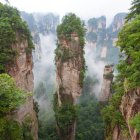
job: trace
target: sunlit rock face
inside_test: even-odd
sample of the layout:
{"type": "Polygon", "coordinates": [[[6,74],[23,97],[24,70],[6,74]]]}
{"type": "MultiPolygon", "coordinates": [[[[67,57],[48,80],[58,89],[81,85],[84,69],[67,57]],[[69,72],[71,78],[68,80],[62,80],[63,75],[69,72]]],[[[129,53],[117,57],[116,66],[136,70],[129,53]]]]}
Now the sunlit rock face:
{"type": "MultiPolygon", "coordinates": [[[[17,50],[17,54],[18,54],[16,58],[15,63],[8,66],[7,67],[7,73],[12,76],[15,80],[17,86],[25,91],[29,92],[33,92],[33,85],[34,87],[33,81],[34,79],[32,70],[33,66],[32,56],[31,52],[27,52],[28,45],[27,40],[20,41],[17,36],[18,43],[12,45],[12,48],[17,50]]],[[[28,115],[31,121],[31,132],[33,136],[34,140],[38,140],[38,124],[36,112],[35,113],[34,106],[33,97],[31,97],[27,99],[28,100],[10,115],[16,120],[22,125],[22,124],[28,115]]]]}
{"type": "MultiPolygon", "coordinates": [[[[79,44],[79,38],[76,32],[72,34],[71,35],[71,40],[69,41],[64,40],[66,39],[60,39],[58,40],[59,48],[57,51],[56,60],[56,69],[57,87],[57,92],[58,102],[58,106],[64,105],[67,103],[73,105],[76,103],[77,97],[81,96],[82,86],[80,82],[81,78],[80,77],[81,70],[83,69],[84,65],[83,61],[83,57],[80,56],[83,55],[83,51],[81,46],[79,44]],[[62,57],[59,57],[58,53],[59,54],[63,49],[63,53],[64,52],[62,57]]],[[[66,128],[67,130],[67,135],[64,135],[63,140],[74,140],[75,138],[75,132],[76,122],[74,119],[73,122],[66,128]]],[[[60,128],[59,130],[60,132],[60,137],[62,133],[60,128]]]]}
{"type": "MultiPolygon", "coordinates": [[[[66,60],[58,59],[56,59],[57,76],[57,80],[58,86],[57,92],[59,96],[60,105],[62,101],[63,104],[63,98],[65,98],[69,100],[73,103],[75,103],[77,96],[78,98],[81,94],[81,89],[82,89],[80,85],[80,72],[83,66],[81,56],[80,58],[81,53],[82,55],[81,48],[79,45],[79,39],[77,35],[76,36],[72,37],[74,36],[71,37],[72,41],[68,42],[64,40],[60,40],[61,48],[62,49],[67,49],[67,50],[71,56],[72,57],[67,59],[63,58],[66,60]],[[60,88],[63,87],[63,89],[60,88]],[[63,91],[60,91],[61,90],[63,91]]],[[[63,54],[66,55],[68,54],[63,54]]],[[[68,57],[67,55],[66,57],[68,57]]]]}
{"type": "Polygon", "coordinates": [[[17,50],[18,55],[17,57],[14,65],[10,65],[7,69],[8,73],[15,79],[17,86],[24,90],[29,91],[27,92],[32,92],[33,90],[33,74],[32,70],[33,66],[32,56],[31,53],[28,53],[27,55],[26,49],[28,48],[28,44],[26,40],[21,42],[20,42],[13,45],[12,44],[12,48],[17,50]]]}

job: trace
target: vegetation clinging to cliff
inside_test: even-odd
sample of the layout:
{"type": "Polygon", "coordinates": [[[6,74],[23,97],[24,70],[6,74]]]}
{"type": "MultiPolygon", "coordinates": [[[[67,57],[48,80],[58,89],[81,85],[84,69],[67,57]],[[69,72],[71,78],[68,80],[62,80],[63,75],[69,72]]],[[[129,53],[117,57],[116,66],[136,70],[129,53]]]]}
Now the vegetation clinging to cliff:
{"type": "Polygon", "coordinates": [[[121,75],[121,80],[123,80],[125,88],[125,91],[128,91],[129,89],[133,89],[140,86],[140,76],[139,78],[140,73],[139,69],[140,65],[140,30],[140,16],[137,16],[136,18],[129,23],[126,24],[123,28],[119,34],[117,45],[120,46],[121,50],[121,51],[125,53],[125,58],[119,64],[118,69],[119,67],[119,72],[121,75]]]}
{"type": "Polygon", "coordinates": [[[56,62],[59,59],[61,59],[61,62],[64,62],[74,58],[79,59],[79,55],[81,59],[81,64],[79,77],[80,77],[79,85],[82,87],[83,86],[83,82],[86,69],[84,55],[84,48],[83,50],[85,43],[85,31],[84,24],[79,17],[78,17],[74,14],[73,13],[69,13],[69,14],[63,17],[62,22],[57,28],[57,34],[58,38],[57,47],[55,51],[56,57],[55,55],[56,62]],[[79,43],[78,45],[80,45],[81,49],[76,50],[72,50],[72,48],[67,48],[62,46],[61,41],[66,41],[66,43],[70,42],[70,41],[76,45],[79,43]],[[78,40],[73,40],[72,37],[73,39],[72,35],[73,36],[78,38],[78,40]]]}
{"type": "Polygon", "coordinates": [[[25,101],[25,99],[27,96],[27,94],[16,86],[13,77],[12,79],[9,75],[5,74],[0,74],[0,118],[3,115],[7,114],[5,113],[10,113],[10,111],[11,111],[17,107],[25,101]]]}
{"type": "MultiPolygon", "coordinates": [[[[138,88],[140,85],[140,70],[139,72],[140,64],[140,16],[138,12],[136,11],[140,10],[140,6],[136,5],[139,3],[137,0],[134,0],[133,3],[134,6],[130,9],[132,10],[128,16],[127,17],[128,21],[129,20],[122,29],[118,37],[117,46],[119,46],[122,53],[122,59],[119,63],[117,67],[119,72],[116,78],[114,90],[115,94],[112,97],[110,101],[108,106],[104,108],[102,112],[105,120],[107,129],[106,128],[106,133],[113,131],[114,127],[117,126],[123,130],[124,130],[127,135],[129,135],[128,129],[126,125],[123,117],[119,109],[121,103],[122,97],[125,93],[126,95],[128,91],[138,88]]],[[[136,116],[130,120],[130,124],[139,132],[139,113],[138,115],[134,115],[136,116]]],[[[111,132],[110,135],[112,135],[111,132]]]]}
{"type": "Polygon", "coordinates": [[[0,51],[0,72],[5,72],[5,66],[14,62],[15,58],[17,55],[17,50],[13,49],[12,46],[13,45],[19,41],[20,44],[23,40],[27,40],[28,41],[28,45],[27,52],[31,52],[31,50],[33,47],[32,38],[29,31],[27,26],[25,22],[23,21],[22,20],[17,9],[14,8],[6,5],[3,5],[1,2],[0,5],[0,51]]]}
{"type": "Polygon", "coordinates": [[[29,97],[29,94],[26,93],[22,90],[17,87],[13,78],[6,74],[0,74],[0,140],[8,140],[6,139],[15,140],[23,140],[28,138],[28,140],[32,140],[31,137],[30,135],[29,137],[29,130],[28,128],[28,133],[25,129],[26,126],[27,128],[29,124],[24,124],[23,127],[18,122],[7,116],[7,115],[11,114],[13,110],[17,109],[20,105],[24,103],[27,97],[29,97]]]}
{"type": "Polygon", "coordinates": [[[79,38],[80,46],[83,47],[85,43],[85,41],[84,37],[85,33],[84,22],[81,21],[79,17],[78,17],[74,14],[73,13],[69,13],[69,14],[63,17],[62,22],[59,26],[58,24],[57,31],[57,35],[59,39],[65,39],[69,41],[71,40],[71,34],[73,33],[77,33],[79,38]]]}
{"type": "Polygon", "coordinates": [[[136,129],[137,133],[139,133],[140,131],[140,113],[138,114],[137,114],[129,121],[130,125],[136,129]]]}

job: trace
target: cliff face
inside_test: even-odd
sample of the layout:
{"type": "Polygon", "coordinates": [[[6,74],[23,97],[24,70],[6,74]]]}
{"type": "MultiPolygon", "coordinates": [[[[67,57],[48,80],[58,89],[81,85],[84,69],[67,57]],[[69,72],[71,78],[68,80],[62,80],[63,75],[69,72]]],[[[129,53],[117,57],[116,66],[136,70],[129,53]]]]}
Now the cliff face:
{"type": "Polygon", "coordinates": [[[130,126],[129,120],[135,116],[136,113],[137,115],[140,111],[140,88],[136,88],[138,89],[132,90],[130,91],[125,94],[122,98],[121,105],[120,104],[120,109],[122,113],[123,117],[124,117],[128,127],[130,136],[132,140],[139,140],[140,138],[140,133],[137,133],[135,129],[130,126]]]}
{"type": "Polygon", "coordinates": [[[99,101],[103,102],[107,102],[111,96],[112,92],[111,94],[111,86],[113,79],[113,66],[107,65],[109,66],[105,66],[104,71],[103,77],[103,81],[102,85],[101,94],[99,98],[99,101]]]}
{"type": "MultiPolygon", "coordinates": [[[[139,69],[139,64],[140,66],[139,59],[139,51],[140,51],[136,44],[139,44],[139,40],[135,40],[136,36],[134,38],[130,38],[130,36],[132,36],[136,34],[139,34],[138,26],[140,26],[140,19],[138,18],[134,18],[133,20],[126,23],[120,32],[118,37],[118,41],[117,43],[120,48],[120,49],[124,56],[119,63],[118,68],[118,74],[116,77],[114,88],[114,94],[111,99],[108,106],[106,107],[106,111],[104,111],[108,113],[108,116],[105,117],[108,129],[108,134],[106,133],[111,139],[116,140],[123,140],[123,139],[127,140],[131,139],[132,140],[139,140],[140,138],[140,132],[139,128],[140,124],[140,103],[139,74],[140,76],[139,69]],[[109,116],[109,114],[112,114],[112,117],[109,116]],[[117,119],[117,113],[119,117],[117,119]],[[112,136],[113,133],[113,138],[112,136]]],[[[120,23],[122,24],[116,24],[115,29],[116,29],[124,23],[120,23]]],[[[114,29],[113,27],[112,30],[114,29]]]]}
{"type": "Polygon", "coordinates": [[[15,79],[17,86],[24,90],[29,91],[27,92],[31,92],[33,89],[33,74],[32,69],[33,67],[32,54],[30,53],[27,54],[26,49],[28,48],[28,44],[26,40],[21,42],[20,42],[16,44],[12,45],[12,49],[18,50],[17,51],[18,55],[16,59],[15,64],[8,66],[7,70],[7,74],[8,73],[15,79]]]}
{"type": "Polygon", "coordinates": [[[122,114],[122,116],[123,116],[127,127],[129,131],[129,135],[127,136],[125,136],[122,129],[117,125],[115,127],[113,131],[113,135],[112,139],[115,140],[139,140],[140,138],[140,133],[137,132],[130,124],[130,119],[131,119],[137,114],[140,112],[140,89],[138,88],[134,90],[132,90],[128,92],[124,95],[123,96],[121,101],[120,110],[122,114]]]}
{"type": "MultiPolygon", "coordinates": [[[[81,70],[83,67],[82,61],[80,56],[82,53],[79,44],[79,40],[78,36],[74,36],[74,38],[71,34],[72,38],[71,36],[72,41],[68,42],[66,40],[62,40],[59,42],[61,45],[60,49],[65,51],[63,55],[66,55],[65,58],[61,59],[61,58],[56,60],[56,64],[57,74],[56,74],[58,86],[57,88],[58,102],[59,106],[60,106],[66,103],[72,104],[72,105],[76,103],[76,99],[81,95],[81,91],[82,89],[80,85],[80,74],[81,70]]],[[[68,133],[68,134],[63,137],[62,139],[65,140],[74,140],[75,138],[75,131],[76,123],[74,119],[72,123],[72,124],[66,128],[68,133]]],[[[62,132],[60,128],[59,132],[62,137],[62,132]]]]}
{"type": "MultiPolygon", "coordinates": [[[[4,74],[5,73],[10,75],[14,80],[16,84],[16,86],[15,87],[19,89],[18,90],[22,89],[23,92],[21,92],[22,96],[22,100],[23,99],[27,98],[25,102],[20,101],[20,98],[16,98],[18,99],[13,102],[12,103],[12,99],[5,100],[7,99],[5,98],[2,99],[7,102],[12,106],[12,104],[16,104],[18,104],[16,106],[8,111],[4,114],[0,116],[0,119],[5,119],[5,121],[9,121],[9,125],[5,124],[1,127],[10,127],[8,128],[10,132],[8,134],[7,129],[3,130],[6,135],[10,135],[5,137],[1,132],[0,137],[0,138],[5,140],[6,139],[15,139],[15,137],[18,139],[25,139],[32,138],[32,137],[36,140],[38,139],[38,126],[37,117],[36,113],[34,109],[35,108],[32,95],[31,93],[30,97],[27,95],[22,95],[33,91],[33,76],[32,67],[33,69],[32,52],[33,46],[32,39],[30,33],[26,24],[21,18],[17,9],[9,6],[10,5],[4,5],[0,2],[0,10],[3,12],[0,12],[0,19],[1,17],[0,24],[0,62],[0,74],[4,74]],[[19,127],[13,127],[11,122],[15,122],[18,126],[19,127]],[[20,128],[20,132],[15,130],[20,128]],[[14,134],[13,130],[17,132],[14,134]],[[19,102],[21,103],[19,104],[16,103],[19,102]],[[19,138],[16,137],[21,137],[19,138]]],[[[8,90],[11,92],[11,96],[16,97],[18,97],[18,93],[14,87],[14,86],[13,85],[13,90],[8,90]]],[[[9,95],[10,97],[9,92],[4,92],[5,96],[9,95]]],[[[2,110],[3,109],[3,105],[1,105],[2,110]]],[[[8,105],[5,107],[8,108],[8,105]]],[[[9,86],[10,88],[10,83],[9,86]]]]}
{"type": "MultiPolygon", "coordinates": [[[[31,52],[27,52],[28,44],[26,40],[22,41],[23,42],[18,41],[18,43],[12,45],[12,49],[16,49],[18,54],[18,55],[16,58],[15,63],[8,66],[7,67],[7,73],[12,76],[15,80],[16,81],[16,85],[22,89],[28,92],[32,92],[33,90],[33,79],[34,81],[32,69],[33,67],[32,55],[31,52]]],[[[37,140],[38,138],[38,124],[37,117],[36,113],[34,109],[34,104],[33,97],[31,97],[27,99],[27,101],[16,110],[13,112],[12,113],[12,118],[16,120],[22,125],[26,118],[27,117],[29,117],[31,121],[31,132],[33,136],[34,140],[37,140]]],[[[18,37],[17,40],[19,40],[18,37]]]]}
{"type": "Polygon", "coordinates": [[[60,50],[61,49],[66,51],[69,52],[63,55],[72,55],[70,56],[66,56],[64,57],[69,57],[71,58],[64,58],[65,60],[59,59],[56,61],[57,75],[57,79],[58,87],[57,92],[59,96],[58,95],[60,103],[60,104],[64,102],[62,101],[68,100],[72,103],[75,103],[77,97],[80,96],[81,92],[80,79],[80,72],[82,68],[82,61],[80,57],[81,53],[81,50],[79,44],[79,39],[76,35],[75,37],[71,37],[71,39],[74,41],[68,42],[65,40],[61,40],[60,42],[61,46],[60,50]],[[59,90],[63,89],[62,90],[62,91],[59,90]],[[65,59],[69,59],[67,60],[65,59]]]}
{"type": "Polygon", "coordinates": [[[70,13],[64,17],[62,24],[60,24],[57,28],[58,41],[57,42],[57,47],[55,51],[56,57],[55,56],[56,68],[57,88],[57,90],[55,96],[55,105],[54,107],[58,130],[58,134],[59,134],[61,140],[75,140],[75,135],[77,111],[75,106],[77,97],[79,97],[81,94],[84,76],[85,68],[85,64],[83,55],[84,53],[83,49],[84,43],[84,36],[85,30],[81,21],[80,18],[76,17],[76,15],[70,13]],[[68,31],[64,29],[69,28],[68,31]]]}

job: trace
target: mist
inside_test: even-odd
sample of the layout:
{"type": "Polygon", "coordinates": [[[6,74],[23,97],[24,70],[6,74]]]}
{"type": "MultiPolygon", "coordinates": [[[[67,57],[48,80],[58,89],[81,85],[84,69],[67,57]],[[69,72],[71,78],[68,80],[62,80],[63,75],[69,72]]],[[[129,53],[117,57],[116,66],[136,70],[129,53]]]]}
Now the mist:
{"type": "Polygon", "coordinates": [[[38,113],[40,114],[39,116],[40,120],[46,119],[53,116],[52,104],[53,96],[53,95],[55,91],[56,80],[55,76],[55,72],[54,55],[54,51],[56,47],[56,37],[54,34],[50,34],[46,35],[40,34],[40,46],[38,46],[34,53],[34,71],[34,85],[35,99],[38,103],[40,112],[38,113]],[[37,57],[38,55],[38,59],[37,57]]]}
{"type": "Polygon", "coordinates": [[[95,79],[99,82],[97,84],[93,85],[93,88],[91,88],[90,94],[95,95],[97,99],[100,97],[101,88],[103,79],[103,73],[104,67],[106,64],[105,62],[97,59],[97,57],[96,48],[92,46],[92,47],[87,44],[89,43],[86,43],[85,48],[85,58],[87,69],[87,76],[88,76],[93,79],[95,79]]]}

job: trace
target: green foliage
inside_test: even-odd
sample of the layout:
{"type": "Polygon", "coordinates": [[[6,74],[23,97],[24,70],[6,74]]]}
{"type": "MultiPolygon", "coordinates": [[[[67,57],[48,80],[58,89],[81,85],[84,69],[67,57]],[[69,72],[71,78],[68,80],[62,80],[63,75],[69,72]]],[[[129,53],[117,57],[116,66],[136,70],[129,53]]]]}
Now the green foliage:
{"type": "MultiPolygon", "coordinates": [[[[86,69],[84,55],[84,49],[83,49],[85,42],[84,36],[85,34],[85,30],[83,22],[74,14],[71,13],[67,15],[62,19],[62,23],[57,27],[57,34],[58,38],[57,47],[55,51],[55,60],[57,61],[59,58],[61,61],[61,63],[68,61],[70,59],[74,60],[72,59],[76,58],[77,60],[80,56],[81,60],[82,66],[80,69],[81,70],[79,75],[80,79],[79,83],[81,87],[83,86],[83,82],[86,69]],[[72,40],[71,35],[74,33],[76,33],[79,39],[79,41],[81,49],[75,50],[77,49],[73,50],[72,48],[67,48],[58,42],[61,42],[63,40],[67,42],[71,41],[71,43],[76,40],[72,40]]],[[[76,43],[75,41],[74,43],[76,43]]],[[[61,69],[61,66],[60,67],[61,69]]]]}
{"type": "Polygon", "coordinates": [[[140,131],[140,114],[139,113],[137,114],[131,119],[130,120],[129,122],[131,126],[135,128],[138,134],[140,131]]]}
{"type": "Polygon", "coordinates": [[[85,74],[85,69],[82,69],[80,72],[79,79],[79,83],[81,87],[83,86],[85,74]]]}
{"type": "Polygon", "coordinates": [[[2,117],[4,118],[0,118],[0,127],[1,125],[0,130],[0,140],[23,140],[23,137],[22,128],[18,122],[11,120],[9,120],[9,119],[5,117],[6,118],[2,117]]]}
{"type": "Polygon", "coordinates": [[[85,33],[84,23],[81,21],[79,17],[76,17],[76,15],[72,13],[71,13],[67,14],[67,15],[63,17],[62,22],[59,26],[58,24],[57,31],[57,35],[59,39],[63,39],[62,38],[67,40],[70,41],[71,39],[71,34],[73,33],[77,33],[79,38],[80,46],[83,47],[85,43],[84,37],[85,33]]]}
{"type": "Polygon", "coordinates": [[[106,79],[113,79],[114,76],[113,73],[106,73],[108,74],[104,74],[103,77],[106,79]]]}
{"type": "Polygon", "coordinates": [[[29,95],[29,94],[23,91],[16,86],[14,79],[9,76],[10,75],[4,74],[0,74],[0,140],[32,140],[30,139],[24,138],[23,133],[23,129],[21,125],[16,121],[13,120],[15,119],[8,117],[7,118],[7,113],[8,114],[22,104],[29,95]]]}
{"type": "Polygon", "coordinates": [[[12,45],[16,43],[18,41],[26,40],[28,41],[28,45],[27,52],[31,52],[31,50],[33,47],[32,39],[29,31],[25,22],[24,23],[20,17],[18,10],[12,7],[5,5],[4,6],[1,2],[0,4],[0,51],[0,72],[5,72],[5,68],[7,64],[9,64],[13,63],[17,55],[17,51],[16,50],[12,48],[12,45]],[[19,38],[19,40],[16,39],[19,38]]]}
{"type": "Polygon", "coordinates": [[[0,120],[0,140],[33,140],[33,138],[31,130],[32,123],[29,117],[25,117],[27,118],[24,120],[22,125],[20,125],[20,123],[16,121],[15,122],[12,118],[10,119],[7,117],[1,117],[0,120]]]}
{"type": "Polygon", "coordinates": [[[140,65],[139,60],[140,62],[140,16],[137,16],[135,19],[125,25],[122,30],[119,34],[117,45],[120,46],[122,52],[126,52],[125,53],[126,58],[123,58],[126,60],[122,60],[119,65],[118,68],[122,77],[122,80],[127,82],[127,89],[133,89],[140,86],[140,76],[139,78],[140,73],[139,69],[140,65]]]}
{"type": "MultiPolygon", "coordinates": [[[[127,93],[129,90],[134,89],[140,86],[140,70],[139,72],[140,64],[140,16],[135,16],[140,13],[136,10],[139,10],[140,8],[138,8],[140,5],[139,1],[135,0],[133,2],[134,6],[131,8],[132,12],[127,16],[127,19],[132,21],[126,22],[126,23],[119,34],[118,39],[117,46],[120,46],[120,49],[123,54],[122,56],[122,60],[120,62],[117,67],[119,74],[117,75],[114,87],[114,91],[115,93],[112,97],[110,101],[108,106],[103,109],[102,112],[106,125],[106,132],[110,132],[109,136],[111,136],[111,131],[115,128],[113,127],[118,126],[128,134],[128,129],[122,116],[120,111],[119,110],[119,106],[120,106],[123,94],[127,93]]],[[[139,127],[140,118],[138,114],[135,117],[130,120],[130,124],[139,132],[140,128],[139,127]]]]}
{"type": "Polygon", "coordinates": [[[22,124],[23,132],[23,136],[24,140],[33,140],[33,136],[31,131],[32,125],[32,121],[30,117],[31,116],[26,116],[26,117],[23,122],[22,124]]]}
{"type": "Polygon", "coordinates": [[[130,9],[130,13],[127,15],[126,20],[129,21],[133,19],[138,15],[140,14],[140,1],[138,0],[133,0],[131,4],[132,6],[130,9]]]}
{"type": "Polygon", "coordinates": [[[12,79],[9,75],[5,74],[0,74],[0,115],[3,115],[10,112],[12,110],[17,108],[15,107],[17,107],[22,103],[24,102],[28,94],[23,91],[16,86],[13,77],[12,79]]]}
{"type": "Polygon", "coordinates": [[[59,106],[55,112],[55,116],[57,121],[58,127],[61,128],[61,132],[62,130],[64,134],[66,133],[66,129],[71,125],[72,125],[75,120],[77,117],[77,109],[78,109],[76,105],[73,105],[69,103],[64,103],[66,104],[62,104],[60,107],[59,106]]]}
{"type": "Polygon", "coordinates": [[[78,103],[79,108],[77,120],[76,135],[76,140],[104,140],[104,124],[103,119],[100,112],[102,107],[102,105],[97,101],[95,96],[93,92],[94,86],[96,87],[99,83],[98,79],[96,76],[98,75],[93,75],[93,77],[88,76],[85,78],[83,88],[81,97],[79,99],[79,105],[78,103]]]}
{"type": "Polygon", "coordinates": [[[113,89],[115,93],[113,95],[110,99],[108,105],[102,109],[102,115],[105,123],[106,131],[105,136],[106,134],[106,138],[110,138],[110,139],[112,138],[112,134],[113,130],[115,127],[115,126],[119,126],[119,127],[122,131],[124,136],[125,135],[129,135],[128,129],[126,125],[125,121],[119,109],[120,103],[121,105],[121,100],[124,93],[124,89],[123,84],[120,80],[119,74],[116,78],[115,84],[113,85],[113,89]]]}
{"type": "Polygon", "coordinates": [[[101,115],[100,112],[101,107],[99,103],[98,103],[93,95],[89,95],[86,91],[86,93],[84,93],[80,99],[79,109],[78,114],[77,122],[76,133],[76,140],[104,140],[104,123],[101,115]]]}
{"type": "Polygon", "coordinates": [[[74,57],[78,56],[77,54],[76,56],[77,52],[73,52],[72,50],[68,50],[70,49],[63,47],[65,48],[57,47],[55,50],[56,57],[55,58],[56,60],[61,59],[62,62],[65,62],[74,57]]]}
{"type": "MultiPolygon", "coordinates": [[[[46,125],[44,125],[41,127],[40,128],[41,130],[39,132],[39,139],[42,140],[46,140],[47,137],[47,140],[61,140],[58,135],[57,133],[56,124],[55,119],[54,121],[51,117],[46,123],[46,125]]],[[[40,125],[42,125],[41,123],[40,125]]]]}

